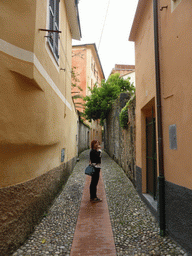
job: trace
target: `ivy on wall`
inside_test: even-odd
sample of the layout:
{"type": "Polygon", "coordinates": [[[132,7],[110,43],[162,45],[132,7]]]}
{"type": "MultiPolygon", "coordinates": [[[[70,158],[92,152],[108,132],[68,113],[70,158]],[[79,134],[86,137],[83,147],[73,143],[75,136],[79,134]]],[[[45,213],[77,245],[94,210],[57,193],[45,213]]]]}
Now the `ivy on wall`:
{"type": "Polygon", "coordinates": [[[135,98],[135,93],[122,109],[119,116],[120,120],[120,125],[123,129],[127,129],[128,128],[129,120],[128,111],[130,110],[128,110],[135,98]]]}
{"type": "Polygon", "coordinates": [[[90,88],[90,92],[91,92],[90,96],[86,96],[84,99],[85,103],[85,107],[84,116],[88,121],[101,119],[100,120],[100,124],[103,125],[104,121],[107,117],[112,107],[112,105],[118,97],[122,92],[129,92],[130,94],[134,93],[135,89],[134,85],[130,83],[129,78],[125,80],[121,78],[119,73],[115,73],[117,74],[112,74],[108,79],[107,81],[103,80],[102,81],[100,86],[95,85],[93,89],[90,88]]]}

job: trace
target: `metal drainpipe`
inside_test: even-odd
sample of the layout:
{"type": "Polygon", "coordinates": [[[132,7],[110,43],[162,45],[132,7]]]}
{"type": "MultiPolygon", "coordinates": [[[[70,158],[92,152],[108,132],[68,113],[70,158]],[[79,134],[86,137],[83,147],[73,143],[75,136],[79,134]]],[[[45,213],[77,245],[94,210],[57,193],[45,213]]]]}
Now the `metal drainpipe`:
{"type": "Polygon", "coordinates": [[[156,82],[156,92],[157,112],[157,116],[158,136],[158,154],[159,174],[158,180],[159,190],[159,200],[158,204],[159,216],[160,234],[161,236],[165,236],[165,188],[164,169],[163,152],[162,121],[161,99],[161,86],[160,73],[159,52],[159,45],[158,14],[158,0],[153,0],[153,7],[154,27],[154,33],[155,53],[155,62],[156,82]]]}

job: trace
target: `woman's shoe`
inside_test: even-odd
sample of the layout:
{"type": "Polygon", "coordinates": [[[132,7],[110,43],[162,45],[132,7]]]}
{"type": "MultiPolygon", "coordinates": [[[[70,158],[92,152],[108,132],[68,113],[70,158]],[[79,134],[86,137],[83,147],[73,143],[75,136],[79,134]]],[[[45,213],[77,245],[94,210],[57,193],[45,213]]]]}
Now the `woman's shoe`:
{"type": "Polygon", "coordinates": [[[102,202],[102,199],[98,198],[95,198],[90,201],[94,202],[102,202]]]}

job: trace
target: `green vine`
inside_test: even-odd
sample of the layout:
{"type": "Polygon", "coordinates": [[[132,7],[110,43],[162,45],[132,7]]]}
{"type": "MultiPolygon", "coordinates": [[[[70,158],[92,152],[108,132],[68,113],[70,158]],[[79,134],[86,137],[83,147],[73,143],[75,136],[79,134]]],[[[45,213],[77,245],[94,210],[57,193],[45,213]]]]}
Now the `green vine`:
{"type": "Polygon", "coordinates": [[[127,129],[128,128],[129,118],[128,113],[128,109],[134,100],[135,98],[135,93],[126,104],[124,108],[122,108],[122,109],[119,116],[120,120],[120,125],[123,129],[127,129]]]}
{"type": "Polygon", "coordinates": [[[120,118],[120,125],[123,129],[127,129],[128,127],[128,108],[127,103],[123,109],[122,107],[122,109],[119,116],[120,118]]]}

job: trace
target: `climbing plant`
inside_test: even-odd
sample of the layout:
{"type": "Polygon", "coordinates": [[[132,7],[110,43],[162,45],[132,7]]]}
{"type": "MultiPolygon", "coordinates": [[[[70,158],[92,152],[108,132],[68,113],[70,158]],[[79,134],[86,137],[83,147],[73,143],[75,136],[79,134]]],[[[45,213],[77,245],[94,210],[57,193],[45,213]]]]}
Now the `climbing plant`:
{"type": "Polygon", "coordinates": [[[134,93],[134,88],[133,84],[130,83],[129,79],[125,80],[122,78],[120,78],[120,74],[116,73],[117,74],[112,74],[108,79],[107,81],[103,80],[102,79],[101,86],[95,85],[93,89],[89,88],[91,95],[84,98],[85,102],[85,107],[84,116],[88,121],[101,119],[100,120],[101,125],[103,125],[104,121],[109,113],[112,107],[113,102],[117,99],[121,92],[127,92],[134,93]]]}
{"type": "Polygon", "coordinates": [[[120,125],[123,129],[127,129],[128,125],[128,108],[127,103],[123,109],[122,107],[122,109],[119,116],[120,120],[120,125]]]}
{"type": "Polygon", "coordinates": [[[135,94],[133,94],[129,101],[126,104],[124,108],[122,108],[122,109],[119,116],[120,120],[120,125],[123,129],[127,129],[128,127],[129,120],[128,111],[130,110],[128,110],[130,106],[135,98],[135,94]]]}

